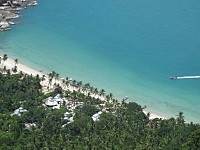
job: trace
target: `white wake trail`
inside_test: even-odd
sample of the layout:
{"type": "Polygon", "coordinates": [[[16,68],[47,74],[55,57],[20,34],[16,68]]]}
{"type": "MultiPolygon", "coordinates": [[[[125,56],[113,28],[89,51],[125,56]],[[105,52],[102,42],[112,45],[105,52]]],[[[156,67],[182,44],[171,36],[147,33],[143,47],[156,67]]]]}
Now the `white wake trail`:
{"type": "Polygon", "coordinates": [[[176,79],[191,79],[200,78],[200,76],[179,76],[181,77],[176,77],[176,79]]]}

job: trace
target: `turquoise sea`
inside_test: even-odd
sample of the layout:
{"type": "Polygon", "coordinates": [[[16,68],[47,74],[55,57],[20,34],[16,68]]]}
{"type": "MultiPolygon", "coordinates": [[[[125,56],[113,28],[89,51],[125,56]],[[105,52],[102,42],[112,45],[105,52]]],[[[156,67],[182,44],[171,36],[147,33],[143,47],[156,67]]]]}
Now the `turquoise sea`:
{"type": "Polygon", "coordinates": [[[19,58],[19,61],[35,68],[42,69],[46,72],[54,70],[59,73],[61,77],[69,77],[77,80],[81,80],[85,83],[88,82],[99,89],[104,89],[109,93],[113,93],[115,98],[121,99],[127,95],[130,101],[135,101],[142,105],[146,105],[148,111],[167,117],[173,116],[174,117],[181,111],[183,111],[187,121],[200,122],[200,79],[192,79],[170,80],[168,76],[177,75],[200,75],[200,12],[199,14],[200,2],[197,0],[170,0],[166,1],[156,0],[108,0],[59,0],[59,1],[47,0],[49,1],[39,0],[39,5],[35,7],[31,7],[19,13],[23,16],[19,19],[20,23],[14,27],[11,31],[0,33],[0,53],[6,53],[12,58],[19,58]]]}

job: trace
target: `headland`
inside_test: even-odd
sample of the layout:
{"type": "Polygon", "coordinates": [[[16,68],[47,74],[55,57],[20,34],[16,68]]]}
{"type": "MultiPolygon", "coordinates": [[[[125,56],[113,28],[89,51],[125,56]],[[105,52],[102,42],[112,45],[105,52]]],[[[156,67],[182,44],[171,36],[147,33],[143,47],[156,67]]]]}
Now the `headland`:
{"type": "Polygon", "coordinates": [[[15,24],[15,19],[20,17],[19,12],[19,11],[28,7],[29,6],[35,6],[37,5],[37,1],[33,0],[0,0],[0,31],[4,31],[9,30],[11,29],[11,25],[15,25],[16,23],[15,24]]]}

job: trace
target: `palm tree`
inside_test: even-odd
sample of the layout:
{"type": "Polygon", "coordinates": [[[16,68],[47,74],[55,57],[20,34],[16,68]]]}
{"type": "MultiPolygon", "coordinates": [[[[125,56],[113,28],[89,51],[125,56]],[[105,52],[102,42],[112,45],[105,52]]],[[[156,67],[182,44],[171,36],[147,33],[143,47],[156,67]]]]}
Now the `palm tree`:
{"type": "Polygon", "coordinates": [[[106,101],[108,102],[110,98],[109,95],[106,95],[106,101]]]}
{"type": "Polygon", "coordinates": [[[103,88],[100,92],[100,96],[104,96],[103,97],[105,96],[105,90],[103,88]]]}
{"type": "Polygon", "coordinates": [[[115,111],[118,105],[118,100],[116,99],[112,99],[112,101],[114,105],[115,111]]]}
{"type": "Polygon", "coordinates": [[[7,70],[6,66],[4,66],[3,68],[3,72],[4,74],[7,70]]]}
{"type": "Polygon", "coordinates": [[[85,94],[86,91],[86,85],[83,85],[82,87],[82,91],[85,95],[86,93],[85,94]]]}
{"type": "Polygon", "coordinates": [[[90,91],[93,95],[94,93],[94,87],[92,85],[90,88],[90,91]]]}
{"type": "Polygon", "coordinates": [[[97,87],[96,89],[95,87],[94,92],[95,96],[99,94],[97,87]]]}
{"type": "Polygon", "coordinates": [[[3,61],[2,65],[3,67],[4,63],[8,58],[8,55],[6,54],[3,55],[3,61]]]}
{"type": "Polygon", "coordinates": [[[86,91],[87,93],[90,88],[90,84],[88,83],[85,84],[86,91]]]}
{"type": "Polygon", "coordinates": [[[56,72],[54,71],[52,71],[52,78],[55,78],[56,74],[56,72]]]}
{"type": "Polygon", "coordinates": [[[9,68],[7,71],[6,69],[7,76],[10,76],[11,74],[11,72],[9,68]]]}
{"type": "Polygon", "coordinates": [[[49,84],[49,89],[52,83],[52,80],[54,76],[53,72],[49,72],[51,73],[48,73],[48,76],[49,80],[48,78],[49,84]]]}
{"type": "Polygon", "coordinates": [[[55,82],[56,84],[56,80],[60,79],[59,78],[59,74],[57,73],[56,72],[54,76],[55,78],[55,82]]]}
{"type": "Polygon", "coordinates": [[[17,66],[18,62],[18,59],[14,59],[15,66],[17,66]]]}
{"type": "Polygon", "coordinates": [[[48,72],[48,77],[52,79],[55,77],[55,73],[57,72],[53,71],[49,73],[48,72]]]}
{"type": "Polygon", "coordinates": [[[12,68],[12,70],[15,74],[17,71],[17,66],[14,66],[14,68],[12,68]]]}
{"type": "Polygon", "coordinates": [[[109,95],[109,100],[112,100],[113,98],[113,94],[111,92],[109,95]]]}
{"type": "Polygon", "coordinates": [[[83,81],[79,81],[78,83],[77,81],[77,85],[80,91],[81,88],[83,83],[81,82],[83,81]]]}
{"type": "Polygon", "coordinates": [[[48,83],[50,89],[52,82],[52,78],[49,78],[49,85],[48,83]]]}
{"type": "Polygon", "coordinates": [[[65,79],[62,79],[62,84],[64,89],[66,86],[65,81],[66,83],[65,79]]]}
{"type": "Polygon", "coordinates": [[[149,117],[150,119],[151,114],[149,111],[147,114],[148,119],[149,117]]]}
{"type": "Polygon", "coordinates": [[[52,78],[52,73],[48,73],[48,78],[52,78]]]}
{"type": "Polygon", "coordinates": [[[179,114],[177,120],[177,124],[179,125],[183,125],[185,121],[184,120],[183,112],[179,112],[179,114]]]}
{"type": "Polygon", "coordinates": [[[44,80],[45,82],[45,75],[42,75],[41,82],[42,80],[42,84],[44,80]]]}
{"type": "Polygon", "coordinates": [[[19,72],[20,78],[22,78],[24,74],[23,73],[22,71],[19,72]]]}
{"type": "Polygon", "coordinates": [[[72,81],[72,85],[74,88],[75,91],[75,88],[77,81],[75,80],[72,81]]]}
{"type": "Polygon", "coordinates": [[[69,81],[70,80],[66,80],[65,83],[68,88],[70,83],[69,81]]]}

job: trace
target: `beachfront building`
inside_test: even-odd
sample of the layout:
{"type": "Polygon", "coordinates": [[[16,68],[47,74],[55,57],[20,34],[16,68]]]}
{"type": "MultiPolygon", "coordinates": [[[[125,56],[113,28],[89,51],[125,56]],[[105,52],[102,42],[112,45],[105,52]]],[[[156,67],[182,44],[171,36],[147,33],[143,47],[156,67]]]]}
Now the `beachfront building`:
{"type": "Polygon", "coordinates": [[[54,97],[50,97],[46,99],[48,100],[45,100],[45,106],[50,107],[54,109],[60,109],[61,105],[64,103],[65,99],[63,98],[61,98],[60,94],[58,94],[54,97]]]}

